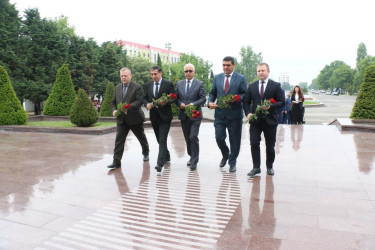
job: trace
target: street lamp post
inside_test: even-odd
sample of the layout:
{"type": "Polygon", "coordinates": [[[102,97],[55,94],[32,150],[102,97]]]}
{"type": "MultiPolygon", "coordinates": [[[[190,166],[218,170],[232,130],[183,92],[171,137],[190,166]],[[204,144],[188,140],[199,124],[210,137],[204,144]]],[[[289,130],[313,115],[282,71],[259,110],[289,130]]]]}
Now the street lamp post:
{"type": "Polygon", "coordinates": [[[165,48],[168,49],[168,71],[169,81],[170,79],[170,57],[171,43],[169,42],[165,44],[165,48]]]}

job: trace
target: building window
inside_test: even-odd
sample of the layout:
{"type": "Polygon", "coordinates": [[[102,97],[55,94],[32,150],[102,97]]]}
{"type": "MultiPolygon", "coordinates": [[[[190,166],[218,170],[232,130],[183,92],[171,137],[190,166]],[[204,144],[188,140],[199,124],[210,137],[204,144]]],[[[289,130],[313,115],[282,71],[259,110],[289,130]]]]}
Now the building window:
{"type": "Polygon", "coordinates": [[[154,63],[158,62],[157,61],[156,54],[154,54],[154,63]]]}
{"type": "Polygon", "coordinates": [[[139,57],[141,55],[139,51],[138,54],[139,57]]]}

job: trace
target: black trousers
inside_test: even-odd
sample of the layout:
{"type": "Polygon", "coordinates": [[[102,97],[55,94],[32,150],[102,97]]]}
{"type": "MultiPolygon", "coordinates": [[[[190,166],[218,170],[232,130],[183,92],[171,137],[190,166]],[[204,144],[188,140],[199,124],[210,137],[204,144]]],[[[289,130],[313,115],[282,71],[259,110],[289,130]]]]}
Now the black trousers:
{"type": "Polygon", "coordinates": [[[260,124],[250,124],[250,141],[251,149],[253,164],[253,168],[260,168],[261,162],[260,144],[261,138],[261,133],[263,132],[265,138],[266,148],[266,164],[267,168],[272,168],[275,158],[275,146],[276,138],[277,126],[271,126],[267,125],[265,121],[260,121],[260,124]]]}
{"type": "Polygon", "coordinates": [[[186,144],[187,148],[187,152],[188,154],[191,158],[191,162],[196,164],[199,160],[199,138],[198,138],[201,121],[202,120],[191,120],[191,119],[187,117],[184,121],[181,121],[181,124],[186,144]]]}
{"type": "Polygon", "coordinates": [[[117,130],[115,142],[114,155],[113,157],[114,161],[120,163],[123,155],[126,138],[130,130],[132,131],[140,143],[142,148],[142,154],[144,155],[148,155],[149,153],[149,146],[146,135],[145,136],[144,130],[143,123],[138,124],[134,125],[128,125],[125,123],[121,124],[117,124],[117,130]]]}
{"type": "Polygon", "coordinates": [[[152,125],[157,141],[159,145],[159,151],[158,155],[157,164],[159,166],[163,166],[170,158],[170,154],[167,145],[167,141],[170,128],[171,124],[171,121],[170,121],[157,120],[152,122],[152,125]]]}

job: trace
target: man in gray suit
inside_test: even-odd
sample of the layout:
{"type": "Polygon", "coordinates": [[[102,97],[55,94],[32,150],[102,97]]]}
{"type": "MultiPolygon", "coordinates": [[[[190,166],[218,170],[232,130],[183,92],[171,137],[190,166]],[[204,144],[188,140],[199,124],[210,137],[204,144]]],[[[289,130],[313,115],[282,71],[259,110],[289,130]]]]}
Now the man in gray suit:
{"type": "Polygon", "coordinates": [[[222,154],[222,159],[219,165],[221,168],[225,166],[229,159],[230,172],[236,172],[236,161],[240,151],[242,129],[243,107],[242,103],[247,90],[246,81],[244,76],[234,71],[235,67],[234,58],[229,56],[228,56],[223,59],[223,71],[225,72],[215,76],[212,88],[209,97],[208,107],[215,110],[215,122],[214,120],[216,142],[222,154]],[[225,108],[221,109],[218,105],[214,103],[216,99],[226,96],[230,94],[240,96],[240,101],[233,100],[230,104],[230,108],[225,108]],[[230,151],[225,141],[226,137],[227,137],[226,130],[228,130],[230,146],[230,151]]]}
{"type": "Polygon", "coordinates": [[[202,116],[196,117],[188,117],[185,112],[185,107],[188,105],[192,105],[196,106],[196,110],[202,114],[201,106],[205,103],[206,99],[204,86],[202,82],[194,78],[195,73],[195,69],[194,65],[190,64],[185,64],[184,69],[186,79],[181,81],[177,82],[176,91],[177,96],[176,103],[179,108],[179,112],[178,117],[180,119],[183,132],[187,147],[187,151],[190,158],[187,164],[193,172],[197,168],[197,164],[199,160],[199,141],[198,137],[200,125],[202,120],[202,116]]]}
{"type": "Polygon", "coordinates": [[[143,90],[141,85],[131,81],[132,76],[130,68],[123,67],[120,71],[120,75],[122,84],[118,84],[115,88],[115,93],[112,102],[112,106],[113,116],[116,117],[117,105],[119,102],[130,104],[130,107],[127,111],[126,116],[123,112],[116,118],[117,126],[117,131],[116,135],[113,162],[108,168],[113,169],[121,167],[121,160],[123,155],[126,138],[130,130],[132,131],[139,141],[142,147],[143,161],[149,161],[149,145],[145,134],[143,125],[145,118],[143,111],[141,109],[143,102],[143,90]]]}

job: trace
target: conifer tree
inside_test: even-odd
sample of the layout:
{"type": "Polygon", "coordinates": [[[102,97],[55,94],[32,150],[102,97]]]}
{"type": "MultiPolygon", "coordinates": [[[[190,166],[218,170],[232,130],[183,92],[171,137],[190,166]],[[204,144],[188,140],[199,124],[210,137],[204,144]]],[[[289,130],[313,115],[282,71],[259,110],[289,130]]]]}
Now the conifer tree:
{"type": "Polygon", "coordinates": [[[78,94],[73,105],[71,109],[70,116],[70,120],[71,122],[79,127],[88,127],[94,124],[98,121],[98,113],[93,104],[89,98],[87,94],[83,89],[79,89],[78,94]]]}
{"type": "Polygon", "coordinates": [[[364,80],[362,84],[352,111],[351,118],[354,119],[375,119],[375,65],[370,65],[366,70],[364,80]]]}
{"type": "Polygon", "coordinates": [[[105,117],[110,117],[112,116],[111,103],[114,96],[114,85],[112,82],[108,82],[107,86],[106,87],[106,91],[103,102],[101,106],[100,112],[100,116],[105,117]]]}
{"type": "Polygon", "coordinates": [[[59,69],[57,73],[56,80],[52,88],[52,90],[45,104],[43,111],[44,115],[55,116],[65,116],[69,115],[72,106],[74,102],[76,96],[74,88],[69,70],[67,64],[63,64],[59,69]]]}
{"type": "Polygon", "coordinates": [[[0,125],[21,125],[26,123],[28,119],[27,115],[18,98],[17,97],[15,92],[12,86],[7,72],[3,66],[0,66],[0,97],[1,95],[0,102],[0,125]]]}

